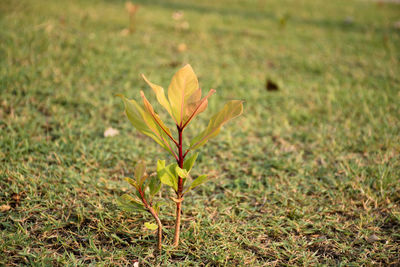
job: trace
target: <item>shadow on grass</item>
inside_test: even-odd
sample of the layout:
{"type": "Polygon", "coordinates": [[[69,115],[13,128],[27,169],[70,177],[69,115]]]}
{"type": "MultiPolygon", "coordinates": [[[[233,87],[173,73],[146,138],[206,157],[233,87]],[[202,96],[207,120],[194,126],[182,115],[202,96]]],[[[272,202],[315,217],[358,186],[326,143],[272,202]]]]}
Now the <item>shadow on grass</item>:
{"type": "MultiPolygon", "coordinates": [[[[190,3],[180,2],[181,3],[173,2],[169,2],[158,0],[149,1],[143,0],[138,0],[134,2],[144,6],[156,6],[173,11],[190,11],[205,14],[214,14],[222,16],[227,16],[240,17],[247,20],[258,20],[262,19],[276,22],[278,25],[281,18],[278,14],[268,10],[253,10],[234,8],[223,8],[190,3]]],[[[287,23],[293,25],[307,25],[328,30],[339,30],[347,32],[356,32],[363,33],[369,30],[383,31],[384,30],[390,30],[389,28],[357,23],[351,20],[346,21],[345,17],[341,20],[324,19],[314,18],[307,18],[297,17],[290,13],[287,23]]],[[[116,0],[116,2],[123,4],[125,0],[116,0]]]]}

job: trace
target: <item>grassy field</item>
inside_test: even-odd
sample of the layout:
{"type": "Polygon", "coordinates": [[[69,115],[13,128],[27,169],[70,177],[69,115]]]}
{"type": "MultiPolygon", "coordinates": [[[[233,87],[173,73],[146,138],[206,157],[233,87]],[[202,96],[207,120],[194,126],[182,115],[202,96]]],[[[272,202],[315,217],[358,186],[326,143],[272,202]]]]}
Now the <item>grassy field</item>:
{"type": "Polygon", "coordinates": [[[325,265],[329,266],[400,265],[400,29],[394,25],[400,18],[400,5],[359,0],[212,1],[140,0],[134,35],[126,34],[128,19],[124,1],[95,1],[4,0],[0,4],[0,265],[16,266],[129,265],[138,260],[142,266],[262,266],[325,265]],[[154,101],[151,90],[138,75],[144,72],[152,81],[167,87],[175,70],[189,62],[198,75],[202,89],[214,88],[218,93],[211,98],[208,111],[189,127],[188,136],[207,124],[206,119],[229,99],[245,99],[245,114],[225,127],[220,136],[202,148],[195,174],[209,173],[217,178],[186,196],[183,208],[182,246],[172,249],[174,206],[172,202],[162,210],[166,242],[162,255],[157,257],[155,233],[144,229],[143,224],[150,216],[120,211],[115,199],[131,189],[122,177],[132,175],[134,165],[142,157],[154,172],[156,159],[168,156],[148,138],[141,135],[131,126],[123,113],[123,103],[114,95],[120,93],[137,100],[141,89],[154,101]],[[118,129],[120,134],[109,139],[102,135],[109,126],[118,129]],[[265,86],[267,78],[279,85],[278,91],[268,91],[265,86]],[[172,17],[177,10],[184,13],[178,21],[172,17]]]}

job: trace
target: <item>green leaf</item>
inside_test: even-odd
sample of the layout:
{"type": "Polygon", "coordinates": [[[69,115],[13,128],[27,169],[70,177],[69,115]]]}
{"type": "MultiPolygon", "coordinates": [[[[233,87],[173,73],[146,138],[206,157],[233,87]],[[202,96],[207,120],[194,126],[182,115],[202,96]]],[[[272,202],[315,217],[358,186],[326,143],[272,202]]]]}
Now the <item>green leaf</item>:
{"type": "Polygon", "coordinates": [[[154,121],[152,116],[146,111],[134,100],[130,100],[126,98],[122,95],[117,95],[122,98],[125,106],[125,112],[132,125],[139,131],[144,134],[150,137],[165,149],[174,155],[174,153],[168,141],[169,137],[158,124],[154,121]]]}
{"type": "Polygon", "coordinates": [[[183,178],[185,178],[189,175],[188,174],[187,170],[183,169],[182,169],[177,165],[176,164],[175,170],[176,174],[180,177],[183,178]]]}
{"type": "Polygon", "coordinates": [[[144,222],[144,226],[148,229],[151,230],[155,230],[159,227],[156,225],[158,224],[147,222],[145,224],[144,222]]]}
{"type": "Polygon", "coordinates": [[[139,200],[128,194],[123,194],[121,198],[127,202],[144,207],[144,204],[139,200]]]}
{"type": "Polygon", "coordinates": [[[211,118],[207,128],[193,139],[190,144],[190,149],[196,149],[200,147],[206,143],[210,139],[218,135],[222,126],[230,120],[240,115],[243,111],[243,101],[237,100],[232,100],[227,103],[222,109],[211,118]]]}
{"type": "Polygon", "coordinates": [[[145,210],[143,208],[139,208],[129,204],[130,203],[125,203],[119,200],[117,200],[117,204],[120,209],[126,212],[136,213],[140,212],[144,212],[145,210]]]}
{"type": "Polygon", "coordinates": [[[183,168],[189,173],[191,170],[198,156],[198,153],[195,153],[184,161],[183,168]]]}
{"type": "Polygon", "coordinates": [[[134,174],[136,180],[139,186],[140,187],[141,187],[144,181],[147,177],[147,175],[145,175],[146,167],[145,163],[143,161],[139,161],[135,167],[134,174]]]}
{"type": "MultiPolygon", "coordinates": [[[[140,199],[142,198],[139,192],[140,187],[139,186],[136,181],[128,177],[126,177],[123,179],[135,187],[136,189],[135,193],[139,200],[140,199]]],[[[143,189],[142,193],[143,192],[145,198],[147,199],[147,197],[145,192],[143,189]]]]}
{"type": "Polygon", "coordinates": [[[174,188],[175,191],[177,191],[177,186],[178,181],[177,176],[175,172],[175,166],[177,166],[177,164],[171,164],[167,166],[165,166],[165,160],[158,160],[157,167],[157,173],[158,177],[162,183],[174,188]]]}
{"type": "Polygon", "coordinates": [[[160,179],[156,176],[152,176],[149,183],[150,196],[152,197],[157,193],[158,193],[161,188],[161,184],[160,179]]]}
{"type": "Polygon", "coordinates": [[[143,204],[143,203],[138,200],[130,195],[126,194],[122,195],[117,201],[118,204],[123,210],[131,212],[144,211],[146,211],[146,209],[143,204]]]}
{"type": "Polygon", "coordinates": [[[161,201],[159,202],[158,202],[154,204],[154,208],[157,214],[159,214],[160,208],[160,207],[165,205],[168,203],[166,202],[161,201]]]}
{"type": "Polygon", "coordinates": [[[200,176],[195,179],[187,190],[187,191],[191,190],[196,187],[202,184],[208,180],[207,177],[207,175],[202,175],[200,176]]]}

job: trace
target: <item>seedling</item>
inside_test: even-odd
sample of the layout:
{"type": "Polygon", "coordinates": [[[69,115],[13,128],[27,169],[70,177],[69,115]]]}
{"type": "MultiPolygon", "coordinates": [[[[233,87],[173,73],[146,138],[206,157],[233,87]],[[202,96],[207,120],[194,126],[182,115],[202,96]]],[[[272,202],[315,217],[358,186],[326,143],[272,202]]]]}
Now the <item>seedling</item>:
{"type": "Polygon", "coordinates": [[[135,100],[130,100],[121,95],[119,95],[124,101],[126,115],[136,129],[142,133],[150,137],[162,147],[169,152],[176,162],[168,165],[167,166],[165,160],[159,160],[157,164],[157,175],[161,182],[174,190],[176,197],[171,198],[176,204],[176,216],[175,227],[174,246],[178,246],[179,242],[181,218],[181,207],[184,195],[194,188],[207,181],[207,175],[201,175],[189,183],[191,177],[190,173],[197,158],[197,152],[186,158],[188,154],[206,144],[208,140],[218,135],[222,126],[230,120],[240,115],[243,110],[243,102],[239,100],[229,100],[221,110],[212,116],[206,129],[198,133],[191,141],[188,147],[183,148],[183,131],[195,117],[206,109],[208,104],[208,98],[216,92],[212,88],[205,97],[201,98],[202,92],[199,86],[198,79],[190,65],[186,65],[177,72],[173,77],[168,89],[168,100],[164,93],[164,89],[160,86],[152,83],[143,75],[142,76],[145,81],[153,90],[158,101],[166,110],[170,114],[176,125],[178,139],[174,138],[170,129],[164,124],[147,99],[141,90],[143,105],[139,105],[135,100]]]}
{"type": "Polygon", "coordinates": [[[136,12],[138,11],[139,7],[139,5],[136,5],[130,2],[126,2],[125,6],[129,16],[129,27],[128,29],[130,34],[134,33],[136,29],[136,25],[135,20],[136,12]]]}
{"type": "Polygon", "coordinates": [[[147,222],[143,225],[150,230],[154,230],[158,228],[158,249],[161,250],[162,242],[162,225],[158,215],[160,210],[160,206],[164,203],[162,202],[157,202],[153,201],[154,197],[159,191],[161,187],[160,181],[158,177],[154,175],[150,177],[146,172],[146,167],[144,162],[139,162],[135,168],[134,175],[134,179],[126,177],[125,180],[129,183],[136,189],[135,196],[124,194],[121,198],[119,202],[120,206],[124,209],[130,211],[141,212],[146,211],[150,213],[154,218],[157,224],[147,222]]]}

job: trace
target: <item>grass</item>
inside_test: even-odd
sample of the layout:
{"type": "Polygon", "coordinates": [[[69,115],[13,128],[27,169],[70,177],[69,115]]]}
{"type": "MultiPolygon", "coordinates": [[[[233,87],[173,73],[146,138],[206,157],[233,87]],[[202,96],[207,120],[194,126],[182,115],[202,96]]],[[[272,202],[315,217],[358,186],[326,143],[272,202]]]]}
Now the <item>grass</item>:
{"type": "Polygon", "coordinates": [[[7,1],[0,2],[0,207],[0,265],[129,265],[138,260],[142,266],[195,266],[331,265],[346,266],[400,264],[400,64],[400,31],[393,25],[399,19],[400,5],[357,0],[351,1],[245,1],[137,1],[141,6],[137,14],[137,31],[132,35],[122,34],[129,23],[124,1],[48,1],[7,1]],[[190,127],[188,135],[206,124],[205,119],[228,99],[246,100],[244,115],[225,127],[220,136],[202,149],[195,173],[210,173],[218,178],[185,197],[181,248],[172,248],[174,206],[172,202],[163,209],[162,220],[166,226],[166,244],[162,256],[156,257],[154,232],[144,230],[143,223],[151,217],[121,211],[116,204],[117,197],[132,189],[121,179],[132,174],[135,163],[142,157],[154,171],[156,159],[166,156],[151,140],[137,133],[123,115],[123,105],[115,93],[138,99],[141,88],[151,97],[150,90],[138,75],[143,72],[150,80],[168,87],[170,76],[185,63],[190,63],[198,75],[203,89],[215,88],[218,92],[210,101],[209,111],[190,127]],[[267,91],[264,86],[267,78],[279,84],[279,91],[267,91]],[[103,133],[107,127],[117,128],[121,134],[105,139],[103,133]],[[172,13],[179,10],[185,15],[181,21],[172,20],[172,13]],[[187,50],[179,52],[178,45],[187,44],[187,50]]]}

